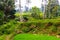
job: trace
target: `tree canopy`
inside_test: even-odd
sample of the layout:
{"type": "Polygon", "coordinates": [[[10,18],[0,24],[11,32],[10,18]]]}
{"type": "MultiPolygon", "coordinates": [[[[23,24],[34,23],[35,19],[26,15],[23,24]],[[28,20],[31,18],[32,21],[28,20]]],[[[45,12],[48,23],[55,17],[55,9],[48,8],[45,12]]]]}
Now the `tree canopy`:
{"type": "MultiPolygon", "coordinates": [[[[3,13],[4,17],[3,15],[5,21],[9,20],[7,19],[11,19],[15,18],[14,14],[15,14],[14,2],[14,0],[0,0],[0,12],[1,16],[2,14],[3,13]],[[3,12],[1,14],[1,12],[1,10],[3,12]]],[[[2,16],[0,17],[3,19],[2,16]]]]}
{"type": "Polygon", "coordinates": [[[59,4],[58,0],[48,0],[49,2],[47,6],[45,11],[46,15],[46,17],[51,18],[58,16],[58,10],[59,4]]]}

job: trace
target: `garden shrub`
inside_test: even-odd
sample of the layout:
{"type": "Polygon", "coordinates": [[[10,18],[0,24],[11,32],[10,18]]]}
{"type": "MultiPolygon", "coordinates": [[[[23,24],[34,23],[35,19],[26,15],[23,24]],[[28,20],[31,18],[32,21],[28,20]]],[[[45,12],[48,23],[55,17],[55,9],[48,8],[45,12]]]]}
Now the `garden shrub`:
{"type": "Polygon", "coordinates": [[[16,21],[11,20],[11,21],[7,23],[2,25],[1,27],[0,25],[0,34],[3,34],[1,35],[5,34],[9,34],[14,32],[16,24],[17,24],[16,21]]]}
{"type": "Polygon", "coordinates": [[[30,22],[28,21],[28,22],[24,22],[19,24],[20,25],[19,28],[21,30],[26,33],[26,32],[28,33],[28,32],[31,32],[31,33],[33,32],[36,31],[36,32],[41,32],[41,31],[45,33],[51,33],[51,32],[56,32],[57,33],[57,30],[59,30],[57,29],[58,27],[56,27],[56,25],[59,25],[59,21],[58,20],[54,20],[54,23],[53,20],[39,20],[39,21],[31,21],[30,22]],[[57,24],[56,24],[57,21],[57,24]],[[42,21],[43,21],[43,22],[42,21]],[[56,24],[56,25],[55,24],[56,24]],[[39,30],[39,31],[38,31],[39,30]],[[45,31],[44,31],[45,30],[45,31]]]}
{"type": "Polygon", "coordinates": [[[54,24],[56,27],[60,27],[60,22],[58,22],[54,24]]]}
{"type": "Polygon", "coordinates": [[[25,33],[29,32],[29,28],[28,27],[24,27],[23,26],[22,31],[25,33]]]}
{"type": "Polygon", "coordinates": [[[40,19],[40,13],[41,13],[40,9],[36,7],[32,7],[31,12],[31,16],[34,18],[40,19]]]}
{"type": "Polygon", "coordinates": [[[53,25],[53,23],[51,22],[47,22],[49,23],[45,23],[45,28],[47,28],[53,25]]]}
{"type": "Polygon", "coordinates": [[[4,18],[4,14],[3,11],[0,11],[0,25],[4,24],[3,23],[4,18]]]}
{"type": "Polygon", "coordinates": [[[20,22],[14,21],[16,20],[10,20],[12,21],[8,22],[7,23],[2,25],[1,27],[0,25],[0,35],[14,33],[12,32],[19,33],[17,32],[22,33],[20,32],[25,33],[49,33],[54,32],[59,33],[60,31],[59,27],[60,29],[59,25],[60,27],[60,22],[58,20],[54,20],[54,23],[53,20],[48,19],[50,20],[46,19],[46,20],[42,20],[34,21],[20,22]]]}

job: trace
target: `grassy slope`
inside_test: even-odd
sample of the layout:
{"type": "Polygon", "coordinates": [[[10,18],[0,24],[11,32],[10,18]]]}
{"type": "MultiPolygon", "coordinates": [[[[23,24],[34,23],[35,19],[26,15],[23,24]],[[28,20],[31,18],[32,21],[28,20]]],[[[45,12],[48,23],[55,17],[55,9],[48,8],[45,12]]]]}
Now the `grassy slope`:
{"type": "Polygon", "coordinates": [[[0,35],[0,40],[5,40],[6,35],[2,35],[1,37],[0,35]]]}
{"type": "Polygon", "coordinates": [[[60,40],[60,39],[53,36],[42,35],[38,35],[34,34],[35,35],[31,34],[18,34],[20,35],[16,35],[14,38],[14,40],[60,40]]]}

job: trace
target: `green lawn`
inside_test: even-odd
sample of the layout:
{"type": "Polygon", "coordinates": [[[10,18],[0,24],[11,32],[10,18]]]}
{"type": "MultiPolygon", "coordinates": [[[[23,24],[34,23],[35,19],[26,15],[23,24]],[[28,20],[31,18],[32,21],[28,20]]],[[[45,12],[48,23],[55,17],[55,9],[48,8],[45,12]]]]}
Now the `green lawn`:
{"type": "Polygon", "coordinates": [[[60,39],[55,37],[56,36],[52,36],[42,35],[30,34],[19,34],[15,36],[14,39],[15,40],[60,40],[60,39]]]}

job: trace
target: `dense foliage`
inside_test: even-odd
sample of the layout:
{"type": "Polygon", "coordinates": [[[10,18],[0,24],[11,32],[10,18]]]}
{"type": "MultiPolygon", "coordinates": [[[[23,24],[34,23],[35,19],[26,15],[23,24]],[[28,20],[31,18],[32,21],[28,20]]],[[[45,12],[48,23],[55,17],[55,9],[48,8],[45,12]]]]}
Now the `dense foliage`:
{"type": "Polygon", "coordinates": [[[60,24],[60,20],[56,19],[58,20],[54,19],[47,19],[45,20],[37,20],[39,21],[35,20],[36,21],[32,20],[34,21],[22,22],[24,23],[17,22],[13,20],[9,22],[8,23],[1,26],[0,27],[0,35],[14,33],[12,32],[17,33],[32,33],[41,34],[39,33],[46,34],[51,34],[51,35],[55,34],[53,35],[60,34],[60,30],[59,32],[60,28],[59,30],[60,24]],[[42,23],[42,21],[43,21],[43,22],[42,23]]]}
{"type": "Polygon", "coordinates": [[[36,7],[32,7],[31,12],[31,16],[38,19],[40,18],[40,13],[41,13],[40,9],[36,7]]]}
{"type": "MultiPolygon", "coordinates": [[[[1,17],[0,15],[1,20],[7,21],[10,19],[11,19],[15,18],[14,14],[15,14],[14,4],[14,0],[0,0],[0,13],[1,17]],[[1,12],[2,10],[2,14],[1,12]],[[2,19],[2,17],[3,17],[3,18],[2,19]]],[[[1,22],[2,22],[3,21],[1,21],[1,22]]]]}
{"type": "Polygon", "coordinates": [[[48,0],[49,2],[47,6],[46,7],[45,12],[46,18],[53,18],[59,16],[58,14],[58,10],[59,4],[58,0],[48,0]]]}
{"type": "MultiPolygon", "coordinates": [[[[38,34],[45,34],[52,35],[57,36],[55,35],[60,35],[60,7],[59,9],[60,5],[59,7],[58,2],[57,0],[47,0],[49,1],[48,5],[46,5],[45,13],[41,12],[41,10],[40,9],[36,7],[32,7],[29,11],[27,9],[24,13],[22,12],[21,11],[22,14],[19,13],[21,12],[17,12],[15,10],[14,4],[14,0],[0,0],[0,36],[4,36],[5,37],[0,37],[1,40],[6,40],[3,38],[7,38],[3,35],[7,35],[13,34],[12,35],[10,39],[14,37],[13,36],[17,35],[15,34],[25,33],[38,34]],[[21,20],[20,21],[21,18],[22,16],[22,22],[20,22],[21,20]],[[15,15],[15,11],[17,13],[15,15]],[[46,15],[46,19],[42,19],[45,18],[46,15]],[[27,11],[28,11],[28,12],[27,13],[27,11]],[[50,19],[49,20],[49,18],[50,18],[50,19]],[[12,19],[13,19],[13,20],[12,21],[12,19]]],[[[18,36],[17,37],[21,38],[19,36],[22,36],[20,35],[18,36]]],[[[18,39],[13,39],[16,40],[20,40],[18,39]]],[[[39,38],[41,37],[37,37],[39,38]]],[[[22,0],[20,0],[20,1],[21,1],[22,0]]],[[[28,1],[29,0],[27,0],[27,1],[28,1]]],[[[21,8],[21,7],[20,6],[20,8],[21,8]]],[[[29,36],[30,36],[30,35],[29,34],[29,36]]],[[[7,36],[7,37],[8,37],[9,36],[7,36]]],[[[23,40],[24,40],[24,39],[23,38],[23,40]]],[[[29,40],[30,40],[30,39],[29,38],[29,40]]],[[[38,39],[38,40],[39,40],[40,39],[38,39]]],[[[49,38],[49,40],[50,40],[50,39],[49,38]]]]}

